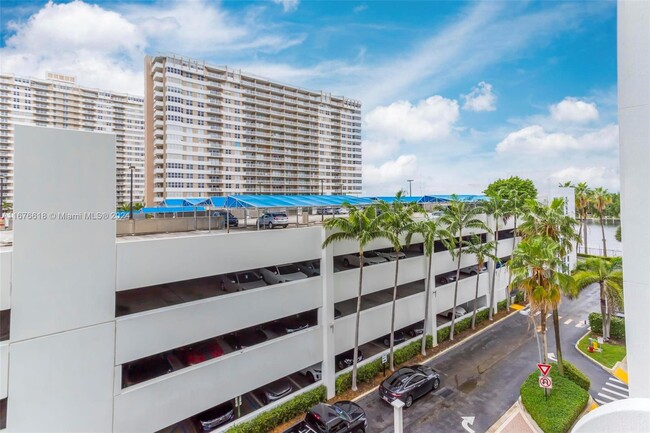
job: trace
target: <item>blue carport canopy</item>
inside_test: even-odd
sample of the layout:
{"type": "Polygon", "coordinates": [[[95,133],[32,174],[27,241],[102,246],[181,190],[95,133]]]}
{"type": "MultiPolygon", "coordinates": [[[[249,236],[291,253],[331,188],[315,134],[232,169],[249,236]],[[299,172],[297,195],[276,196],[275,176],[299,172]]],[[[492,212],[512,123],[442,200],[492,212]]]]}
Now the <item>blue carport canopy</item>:
{"type": "Polygon", "coordinates": [[[225,202],[225,207],[230,208],[244,207],[257,208],[284,208],[307,207],[328,207],[341,206],[345,203],[352,205],[369,205],[373,203],[371,199],[351,196],[339,195],[238,195],[234,196],[228,196],[225,202]]]}

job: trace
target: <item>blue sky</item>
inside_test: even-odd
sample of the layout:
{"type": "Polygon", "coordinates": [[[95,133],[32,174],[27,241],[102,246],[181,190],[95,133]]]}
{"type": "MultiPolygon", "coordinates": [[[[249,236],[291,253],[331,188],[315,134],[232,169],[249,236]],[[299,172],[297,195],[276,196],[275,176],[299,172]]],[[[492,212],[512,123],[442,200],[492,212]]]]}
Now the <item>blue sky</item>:
{"type": "Polygon", "coordinates": [[[143,58],[144,54],[173,53],[235,67],[286,82],[359,99],[363,102],[364,193],[388,195],[406,186],[406,178],[413,178],[413,193],[477,193],[495,178],[516,175],[532,178],[543,192],[563,180],[581,181],[618,191],[618,132],[616,110],[616,2],[581,1],[565,2],[553,1],[531,2],[499,1],[481,2],[337,1],[273,0],[256,2],[240,1],[159,1],[58,2],[2,0],[2,71],[34,76],[53,71],[76,75],[81,84],[138,94],[143,93],[143,58]]]}

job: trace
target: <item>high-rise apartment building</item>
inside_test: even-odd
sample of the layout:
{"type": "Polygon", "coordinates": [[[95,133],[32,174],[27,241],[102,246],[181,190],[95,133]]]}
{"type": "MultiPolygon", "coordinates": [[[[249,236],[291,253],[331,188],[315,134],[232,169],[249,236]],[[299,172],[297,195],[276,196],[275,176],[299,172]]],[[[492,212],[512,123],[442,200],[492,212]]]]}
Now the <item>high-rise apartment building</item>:
{"type": "Polygon", "coordinates": [[[13,203],[13,177],[14,125],[20,124],[94,131],[113,132],[116,136],[117,145],[116,154],[116,204],[129,203],[131,188],[131,167],[133,167],[133,198],[136,203],[144,200],[144,118],[142,97],[79,86],[74,77],[57,74],[48,73],[46,79],[41,79],[17,76],[10,74],[0,74],[0,176],[4,178],[4,199],[13,203]]]}
{"type": "Polygon", "coordinates": [[[145,63],[146,169],[147,183],[146,202],[151,205],[170,197],[186,197],[243,194],[357,194],[361,192],[361,102],[321,91],[312,91],[284,84],[226,67],[213,66],[200,61],[170,56],[146,57],[145,63]]]}

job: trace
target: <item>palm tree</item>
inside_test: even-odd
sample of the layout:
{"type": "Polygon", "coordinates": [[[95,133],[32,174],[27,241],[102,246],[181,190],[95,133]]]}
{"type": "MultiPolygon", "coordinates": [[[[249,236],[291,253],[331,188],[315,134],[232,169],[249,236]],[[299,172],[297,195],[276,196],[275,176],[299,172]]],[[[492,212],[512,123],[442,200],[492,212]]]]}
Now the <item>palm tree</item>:
{"type": "MultiPolygon", "coordinates": [[[[430,219],[426,219],[428,220],[415,222],[411,230],[407,233],[406,240],[406,244],[410,246],[412,236],[417,233],[422,235],[423,239],[423,253],[427,256],[428,260],[426,284],[424,321],[423,326],[423,335],[421,349],[421,355],[426,356],[426,331],[429,325],[429,309],[431,290],[431,279],[432,259],[434,251],[435,241],[440,238],[446,244],[448,238],[452,236],[447,231],[439,226],[436,220],[430,219]]],[[[434,331],[434,338],[437,337],[434,331]]]]}
{"type": "Polygon", "coordinates": [[[601,258],[588,258],[578,265],[573,276],[579,291],[594,283],[598,283],[600,288],[600,300],[602,320],[602,333],[604,339],[609,339],[609,335],[611,319],[611,313],[613,305],[621,306],[623,302],[623,285],[622,262],[620,258],[605,259],[601,258]]]}
{"type": "MultiPolygon", "coordinates": [[[[499,191],[494,194],[490,195],[486,201],[482,202],[482,212],[491,217],[494,221],[494,236],[495,240],[494,245],[494,252],[495,262],[500,261],[498,254],[499,232],[499,220],[503,219],[504,225],[507,220],[506,215],[506,203],[503,196],[499,191]]],[[[495,283],[496,273],[496,263],[492,270],[492,276],[489,297],[489,320],[493,320],[493,314],[496,314],[496,306],[494,303],[495,283]]]]}
{"type": "Polygon", "coordinates": [[[534,313],[540,312],[540,321],[539,334],[542,338],[543,353],[540,353],[541,362],[546,363],[548,350],[546,336],[548,311],[556,307],[561,301],[561,292],[566,291],[572,291],[575,284],[571,276],[557,271],[561,266],[562,262],[560,258],[560,244],[546,236],[535,236],[526,239],[521,242],[513,253],[512,258],[508,265],[513,276],[511,286],[523,289],[528,296],[530,304],[530,317],[534,317],[534,313]]]}
{"type": "Polygon", "coordinates": [[[390,370],[394,372],[394,338],[395,316],[397,293],[398,280],[400,256],[402,249],[402,236],[410,231],[413,224],[412,216],[418,206],[413,203],[404,204],[403,199],[403,192],[399,191],[395,196],[395,199],[389,204],[383,201],[377,204],[378,209],[381,213],[380,217],[380,224],[381,236],[389,240],[395,252],[395,272],[392,303],[390,340],[390,370]]]}
{"type": "MultiPolygon", "coordinates": [[[[528,213],[524,215],[520,229],[523,239],[539,236],[545,236],[558,243],[559,247],[558,253],[561,264],[557,271],[565,270],[565,258],[573,249],[573,242],[579,243],[581,239],[575,228],[578,223],[573,217],[564,214],[564,200],[556,197],[550,204],[544,205],[534,200],[528,200],[527,205],[528,213]]],[[[563,376],[563,360],[560,335],[559,312],[556,304],[552,310],[559,372],[563,376]]],[[[570,291],[563,293],[570,297],[574,297],[577,293],[570,291]]],[[[572,285],[566,289],[573,289],[572,285]]]]}
{"type": "Polygon", "coordinates": [[[601,228],[602,235],[603,249],[603,256],[607,257],[606,241],[605,236],[604,225],[603,220],[603,216],[608,205],[612,204],[612,198],[610,193],[604,188],[599,187],[594,189],[591,197],[594,208],[598,214],[601,228]]]}
{"type": "Polygon", "coordinates": [[[446,228],[450,235],[448,242],[450,246],[457,246],[458,249],[453,248],[449,250],[453,258],[457,258],[457,265],[453,304],[452,309],[452,320],[449,339],[453,341],[455,327],[456,311],[456,307],[460,274],[460,267],[463,250],[463,231],[470,229],[474,229],[489,230],[484,222],[477,218],[481,211],[481,207],[462,202],[453,194],[449,203],[445,208],[442,215],[439,220],[446,228]],[[453,234],[457,234],[457,240],[453,238],[453,234]]]}
{"type": "Polygon", "coordinates": [[[355,329],[355,339],[353,355],[352,386],[352,390],[357,390],[357,366],[359,339],[359,329],[364,262],[363,257],[364,248],[371,241],[379,237],[381,232],[379,228],[379,220],[375,206],[369,206],[362,209],[357,208],[348,204],[343,205],[349,211],[348,218],[335,217],[324,222],[324,228],[331,230],[336,230],[327,237],[323,243],[322,249],[334,242],[346,240],[352,240],[358,242],[359,248],[359,281],[357,303],[355,329]]]}
{"type": "Polygon", "coordinates": [[[571,188],[575,187],[574,186],[570,181],[565,181],[567,182],[560,182],[558,185],[558,187],[571,188]]]}
{"type": "Polygon", "coordinates": [[[477,312],[477,304],[479,285],[480,274],[481,274],[487,258],[495,261],[498,260],[492,252],[495,248],[495,241],[483,243],[481,238],[473,234],[469,242],[466,242],[465,251],[466,253],[475,255],[477,260],[476,280],[475,295],[473,304],[472,329],[475,329],[475,324],[477,312]]]}
{"type": "MultiPolygon", "coordinates": [[[[513,239],[513,243],[512,250],[514,251],[517,245],[518,225],[517,226],[518,217],[523,215],[526,209],[525,207],[527,198],[528,197],[525,192],[519,191],[513,191],[509,194],[509,198],[506,202],[506,219],[512,217],[514,218],[513,239]]],[[[506,288],[506,305],[508,309],[510,306],[510,301],[512,274],[509,274],[508,286],[506,288]]]]}
{"type": "Polygon", "coordinates": [[[588,240],[586,223],[587,213],[590,202],[590,198],[592,191],[585,182],[580,182],[575,187],[575,205],[577,213],[581,223],[580,229],[583,239],[584,250],[586,254],[588,245],[587,240],[588,240]]]}

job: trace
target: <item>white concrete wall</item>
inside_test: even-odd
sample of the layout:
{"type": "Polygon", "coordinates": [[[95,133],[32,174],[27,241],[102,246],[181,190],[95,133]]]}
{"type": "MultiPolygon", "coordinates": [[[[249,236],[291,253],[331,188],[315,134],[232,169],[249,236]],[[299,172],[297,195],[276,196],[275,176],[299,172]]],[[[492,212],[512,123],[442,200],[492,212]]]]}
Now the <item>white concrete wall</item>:
{"type": "Polygon", "coordinates": [[[11,308],[11,272],[12,250],[7,249],[4,251],[0,251],[0,310],[5,310],[11,308]]]}
{"type": "Polygon", "coordinates": [[[153,432],[289,374],[320,361],[322,356],[321,328],[310,328],[205,362],[123,390],[115,396],[114,433],[153,432]]]}
{"type": "Polygon", "coordinates": [[[650,181],[650,1],[618,1],[618,90],[621,193],[622,232],[624,248],[624,278],[626,325],[626,334],[630,397],[641,397],[650,398],[650,332],[650,317],[647,311],[650,301],[650,279],[647,271],[650,264],[650,227],[647,222],[647,216],[650,212],[650,195],[648,188],[650,181]]]}
{"type": "Polygon", "coordinates": [[[10,360],[7,428],[9,432],[71,432],[107,432],[112,430],[113,387],[114,323],[107,323],[11,344],[9,356],[10,360]]]}
{"type": "Polygon", "coordinates": [[[290,230],[282,229],[197,235],[180,236],[169,238],[138,239],[120,238],[117,244],[117,290],[123,290],[226,273],[306,260],[321,258],[321,227],[312,227],[290,230]]]}
{"type": "Polygon", "coordinates": [[[9,342],[2,342],[0,345],[0,399],[7,398],[8,392],[8,376],[9,368],[8,364],[9,356],[9,342]]]}
{"type": "Polygon", "coordinates": [[[33,218],[15,218],[14,226],[12,273],[11,341],[17,341],[108,321],[114,319],[115,257],[115,222],[110,216],[115,210],[115,188],[107,189],[106,185],[115,185],[115,135],[16,125],[15,130],[15,192],[14,213],[32,213],[33,218]],[[95,220],[65,220],[56,216],[60,213],[76,214],[84,212],[105,213],[109,217],[95,220]]]}
{"type": "Polygon", "coordinates": [[[322,284],[320,276],[307,279],[214,297],[118,318],[116,325],[116,365],[213,337],[320,307],[322,302],[322,284]]]}
{"type": "MultiPolygon", "coordinates": [[[[436,288],[437,293],[438,313],[451,309],[453,306],[453,300],[455,288],[455,282],[453,282],[436,288]]],[[[476,275],[460,280],[458,286],[458,290],[457,305],[467,302],[474,299],[476,287],[476,275]]],[[[480,274],[479,287],[479,293],[478,297],[480,297],[488,294],[489,286],[489,277],[487,273],[480,274]]]]}

